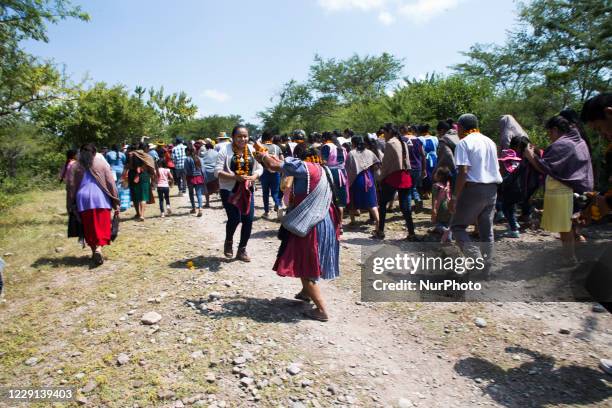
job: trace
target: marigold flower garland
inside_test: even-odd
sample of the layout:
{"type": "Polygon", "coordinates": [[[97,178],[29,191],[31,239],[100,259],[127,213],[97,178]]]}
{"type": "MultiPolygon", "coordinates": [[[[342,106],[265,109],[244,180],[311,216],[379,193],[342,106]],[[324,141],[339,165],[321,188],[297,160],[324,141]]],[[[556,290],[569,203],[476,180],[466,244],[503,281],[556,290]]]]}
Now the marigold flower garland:
{"type": "Polygon", "coordinates": [[[478,128],[475,128],[468,130],[465,132],[465,136],[464,137],[469,135],[473,133],[480,133],[480,130],[478,128]]]}
{"type": "Polygon", "coordinates": [[[236,168],[235,174],[241,176],[245,175],[249,175],[249,164],[248,155],[249,151],[248,148],[248,144],[245,144],[244,150],[242,154],[242,161],[238,157],[238,152],[233,145],[233,151],[236,158],[237,170],[236,168]]]}

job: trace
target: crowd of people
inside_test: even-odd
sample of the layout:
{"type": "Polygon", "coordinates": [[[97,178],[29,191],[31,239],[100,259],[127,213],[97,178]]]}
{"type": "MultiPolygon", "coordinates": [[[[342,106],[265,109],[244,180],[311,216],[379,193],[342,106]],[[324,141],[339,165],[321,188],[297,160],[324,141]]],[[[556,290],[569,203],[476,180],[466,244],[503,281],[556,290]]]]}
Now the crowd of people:
{"type": "Polygon", "coordinates": [[[360,211],[367,212],[373,225],[372,239],[384,240],[387,214],[398,200],[408,241],[423,240],[415,228],[413,213],[424,211],[424,200],[431,200],[431,234],[438,234],[441,242],[455,241],[466,253],[475,235],[477,242],[494,245],[494,223],[507,222],[507,237],[517,239],[534,214],[532,197],[540,187],[544,188],[541,228],[559,234],[568,258],[574,259],[574,242],[585,239],[579,232],[580,224],[608,215],[612,206],[611,174],[612,144],[606,149],[604,169],[593,169],[591,148],[585,136],[584,124],[591,127],[610,143],[612,139],[612,93],[603,93],[585,102],[581,115],[566,109],[544,123],[551,143],[542,148],[533,145],[517,119],[507,114],[501,118],[499,144],[480,132],[479,119],[469,112],[456,119],[440,120],[433,136],[428,125],[386,124],[372,134],[357,135],[351,129],[307,135],[300,129],[288,136],[264,132],[260,137],[251,137],[246,127],[237,124],[228,137],[224,132],[218,138],[187,141],[177,136],[173,144],[141,142],[98,152],[93,144],[86,144],[77,151],[69,151],[60,179],[66,183],[68,212],[81,223],[80,240],[91,248],[94,264],[103,264],[102,247],[111,243],[111,219],[133,205],[137,222],[144,222],[147,204],[154,204],[156,188],[161,218],[172,214],[170,188],[176,185],[180,197],[188,191],[192,214],[198,218],[210,206],[210,196],[218,193],[227,219],[223,252],[226,257],[250,262],[247,248],[255,217],[255,187],[258,181],[263,194],[263,218],[272,218],[272,210],[281,223],[279,232],[280,246],[273,269],[280,275],[300,278],[302,286],[295,299],[316,304],[307,314],[312,319],[327,321],[328,312],[317,282],[321,279],[332,279],[339,275],[339,241],[343,233],[344,217],[354,224],[360,211]],[[586,210],[575,197],[587,197],[590,204],[586,210]],[[602,175],[603,182],[595,187],[594,171],[602,175]],[[234,246],[234,235],[240,224],[239,244],[234,246]],[[468,233],[469,226],[475,226],[473,234],[468,233]]]}

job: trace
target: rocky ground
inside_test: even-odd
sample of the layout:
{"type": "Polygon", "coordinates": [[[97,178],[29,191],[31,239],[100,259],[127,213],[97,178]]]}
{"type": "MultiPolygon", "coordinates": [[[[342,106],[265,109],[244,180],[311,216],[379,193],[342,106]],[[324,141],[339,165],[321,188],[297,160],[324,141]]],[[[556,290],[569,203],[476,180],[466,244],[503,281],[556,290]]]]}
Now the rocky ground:
{"type": "MultiPolygon", "coordinates": [[[[7,262],[5,297],[0,305],[0,386],[70,386],[78,390],[76,405],[107,407],[195,406],[216,407],[314,407],[337,406],[374,407],[495,407],[610,406],[612,402],[612,378],[597,368],[599,359],[612,356],[612,316],[590,303],[367,303],[360,300],[360,258],[362,245],[371,245],[368,226],[346,229],[341,246],[341,279],[321,284],[332,316],[327,324],[302,319],[301,312],[306,306],[292,299],[299,288],[296,280],[277,277],[271,269],[278,246],[276,221],[261,219],[261,198],[257,196],[257,217],[249,247],[252,263],[225,260],[222,253],[226,217],[217,199],[200,219],[189,214],[187,198],[172,197],[175,214],[162,220],[155,206],[149,206],[146,223],[131,221],[132,209],[124,214],[119,238],[106,252],[106,264],[90,270],[87,250],[66,239],[62,192],[34,194],[29,202],[0,217],[0,253],[7,262]]],[[[399,213],[393,213],[387,236],[391,242],[404,236],[399,213]]],[[[522,240],[535,243],[555,240],[549,234],[530,232],[522,240]]],[[[418,231],[424,236],[428,215],[417,215],[418,231]]],[[[520,250],[506,255],[520,257],[520,250]]]]}

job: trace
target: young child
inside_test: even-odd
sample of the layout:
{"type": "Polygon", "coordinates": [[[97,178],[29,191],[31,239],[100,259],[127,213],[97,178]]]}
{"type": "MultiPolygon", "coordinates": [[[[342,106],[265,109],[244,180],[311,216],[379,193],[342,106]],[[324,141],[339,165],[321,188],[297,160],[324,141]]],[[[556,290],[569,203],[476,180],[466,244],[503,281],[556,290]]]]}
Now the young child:
{"type": "Polygon", "coordinates": [[[513,149],[502,149],[501,156],[498,160],[503,164],[500,168],[503,180],[501,187],[501,193],[502,211],[509,224],[508,236],[512,238],[520,238],[520,225],[517,220],[515,208],[515,204],[521,202],[522,192],[518,170],[522,160],[513,149]]]}
{"type": "Polygon", "coordinates": [[[452,236],[449,226],[451,215],[448,209],[448,202],[450,201],[451,193],[451,173],[449,167],[440,167],[433,173],[432,198],[433,199],[431,221],[435,224],[434,231],[442,234],[441,243],[451,242],[452,236]]]}
{"type": "Polygon", "coordinates": [[[168,167],[167,163],[164,159],[160,159],[157,163],[157,188],[161,217],[164,218],[166,213],[169,215],[171,214],[170,201],[169,189],[174,180],[171,171],[168,167]],[[164,211],[164,199],[166,206],[166,211],[164,211]]]}

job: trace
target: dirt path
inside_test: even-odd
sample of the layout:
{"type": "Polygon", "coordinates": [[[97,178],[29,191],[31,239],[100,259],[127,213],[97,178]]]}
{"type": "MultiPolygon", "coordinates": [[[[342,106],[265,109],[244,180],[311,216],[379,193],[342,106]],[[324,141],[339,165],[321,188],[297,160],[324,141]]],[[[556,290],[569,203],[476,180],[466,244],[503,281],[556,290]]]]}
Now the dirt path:
{"type": "MultiPolygon", "coordinates": [[[[257,218],[249,246],[252,263],[228,262],[222,253],[226,217],[217,199],[201,219],[188,214],[187,198],[172,197],[176,215],[158,219],[156,206],[148,206],[150,218],[143,224],[128,220],[122,222],[120,239],[108,249],[108,260],[101,268],[89,269],[82,250],[63,238],[62,194],[50,193],[23,209],[36,217],[14,217],[4,222],[8,231],[24,231],[23,237],[0,240],[0,254],[8,254],[7,295],[0,312],[0,385],[65,385],[80,389],[81,404],[88,406],[138,407],[159,406],[364,406],[470,407],[475,406],[529,407],[560,406],[608,406],[612,401],[611,379],[596,368],[598,359],[612,355],[612,318],[606,313],[595,313],[590,304],[499,303],[495,304],[362,303],[359,297],[361,244],[368,243],[365,229],[347,230],[341,248],[342,278],[322,285],[332,316],[326,324],[301,319],[304,306],[291,300],[299,288],[297,280],[277,277],[271,270],[278,246],[276,222],[257,218]],[[158,312],[162,320],[151,326],[142,324],[141,319],[146,312],[158,312]],[[476,317],[486,319],[486,328],[474,325],[476,317]]],[[[390,226],[389,237],[401,234],[402,225],[396,220],[390,226]]],[[[553,239],[543,235],[528,235],[527,240],[553,239]]],[[[425,225],[424,216],[418,217],[417,225],[425,225]]]]}

